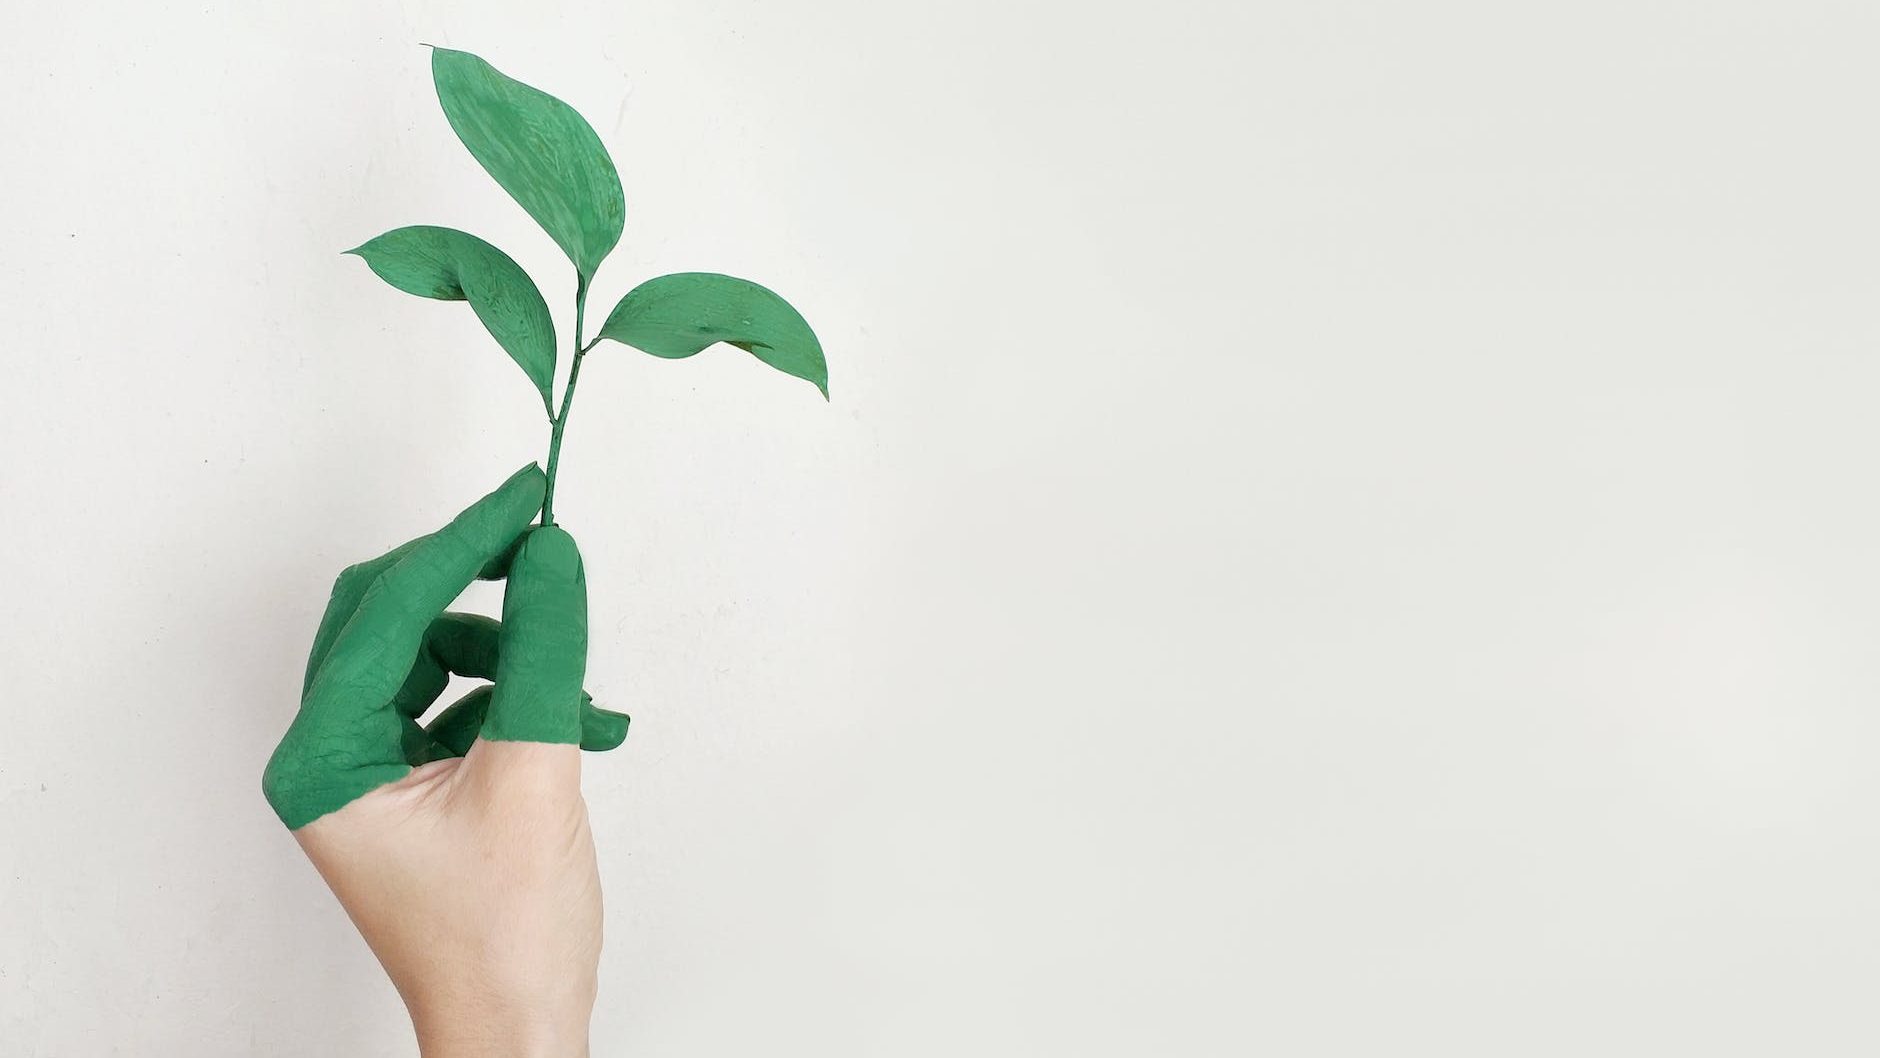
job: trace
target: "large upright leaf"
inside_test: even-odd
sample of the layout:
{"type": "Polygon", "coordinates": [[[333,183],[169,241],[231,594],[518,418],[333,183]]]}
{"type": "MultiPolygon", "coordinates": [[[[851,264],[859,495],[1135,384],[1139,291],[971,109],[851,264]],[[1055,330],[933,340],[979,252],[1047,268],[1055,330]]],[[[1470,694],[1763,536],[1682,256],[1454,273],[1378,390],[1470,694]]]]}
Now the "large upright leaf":
{"type": "Polygon", "coordinates": [[[613,308],[598,336],[627,344],[655,356],[672,359],[688,357],[719,341],[742,348],[762,361],[790,375],[810,381],[828,398],[826,359],[816,337],[804,318],[784,299],[760,285],[742,279],[711,273],[679,273],[648,280],[632,290],[613,308]]]}
{"type": "Polygon", "coordinates": [[[485,170],[545,229],[575,263],[584,285],[620,238],[624,220],[624,197],[616,169],[595,131],[572,107],[554,97],[504,75],[481,58],[466,52],[435,48],[431,60],[439,100],[454,131],[485,170]]]}
{"type": "Polygon", "coordinates": [[[485,327],[535,384],[551,417],[550,392],[555,367],[556,349],[554,325],[545,300],[529,276],[516,262],[494,246],[470,234],[450,228],[424,225],[397,228],[345,252],[361,256],[376,274],[401,291],[440,300],[467,300],[485,327]]]}

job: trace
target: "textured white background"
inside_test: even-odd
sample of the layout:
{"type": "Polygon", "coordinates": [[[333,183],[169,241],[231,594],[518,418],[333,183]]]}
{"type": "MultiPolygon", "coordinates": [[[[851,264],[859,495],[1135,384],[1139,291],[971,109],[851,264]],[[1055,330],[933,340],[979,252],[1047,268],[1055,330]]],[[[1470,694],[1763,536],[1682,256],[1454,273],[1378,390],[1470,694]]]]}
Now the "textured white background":
{"type": "Polygon", "coordinates": [[[598,312],[645,276],[696,267],[757,277],[801,306],[828,346],[834,402],[725,348],[672,364],[608,345],[590,358],[564,464],[563,519],[585,545],[593,600],[592,689],[636,718],[628,744],[586,772],[610,905],[597,1056],[1872,1056],[1880,969],[1880,502],[1876,11],[1869,2],[1108,3],[654,0],[631,3],[12,3],[0,44],[0,462],[7,575],[0,655],[0,1055],[388,1056],[414,1053],[393,991],[258,793],[259,768],[294,707],[303,653],[336,570],[434,526],[545,447],[533,395],[465,308],[401,296],[339,250],[407,222],[463,226],[505,247],[543,281],[566,327],[567,264],[454,140],[433,99],[422,40],[470,49],[581,108],[619,159],[629,205],[627,236],[597,281],[598,312]]]}

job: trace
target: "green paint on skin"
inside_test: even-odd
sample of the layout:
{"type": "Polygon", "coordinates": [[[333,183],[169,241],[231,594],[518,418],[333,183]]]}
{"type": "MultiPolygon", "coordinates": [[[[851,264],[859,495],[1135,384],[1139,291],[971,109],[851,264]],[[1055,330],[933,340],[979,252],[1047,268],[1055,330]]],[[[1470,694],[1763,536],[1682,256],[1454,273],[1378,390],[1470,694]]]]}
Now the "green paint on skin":
{"type": "Polygon", "coordinates": [[[419,296],[468,302],[496,341],[523,368],[542,400],[551,425],[546,475],[532,464],[438,531],[341,573],[310,650],[299,713],[265,768],[263,792],[287,826],[297,829],[432,760],[465,754],[478,737],[614,748],[626,737],[628,717],[598,709],[580,688],[586,655],[585,579],[578,548],[555,523],[553,501],[561,447],[584,356],[604,337],[669,360],[689,357],[718,342],[728,343],[828,394],[827,366],[821,346],[801,314],[773,292],[749,281],[710,273],[684,273],[648,280],[622,298],[592,342],[585,339],[585,305],[591,279],[623,234],[624,197],[616,168],[592,126],[564,101],[506,76],[474,54],[436,47],[431,55],[434,84],[448,123],[474,158],[566,253],[576,272],[572,359],[558,410],[550,399],[557,358],[555,329],[539,287],[509,255],[469,233],[436,226],[412,226],[389,231],[352,250],[393,287],[419,296]],[[443,610],[475,578],[508,577],[502,622],[443,610]],[[426,726],[418,723],[454,674],[495,679],[493,685],[472,691],[426,726]]]}
{"type": "Polygon", "coordinates": [[[546,487],[543,473],[531,463],[441,529],[340,574],[311,651],[300,711],[272,756],[263,775],[263,792],[285,825],[295,830],[408,773],[415,765],[465,753],[476,738],[580,744],[589,749],[612,749],[626,737],[627,717],[597,709],[580,687],[587,650],[584,570],[573,539],[560,528],[530,527],[546,487]],[[503,622],[444,610],[474,579],[507,574],[503,622]],[[496,679],[495,686],[472,692],[424,728],[417,721],[441,693],[451,673],[496,679]]]}
{"type": "Polygon", "coordinates": [[[482,737],[498,740],[579,744],[582,736],[581,709],[583,677],[587,650],[587,608],[584,566],[573,538],[558,526],[543,526],[529,532],[513,562],[503,604],[503,622],[508,634],[501,648],[494,688],[482,728],[482,737]]]}

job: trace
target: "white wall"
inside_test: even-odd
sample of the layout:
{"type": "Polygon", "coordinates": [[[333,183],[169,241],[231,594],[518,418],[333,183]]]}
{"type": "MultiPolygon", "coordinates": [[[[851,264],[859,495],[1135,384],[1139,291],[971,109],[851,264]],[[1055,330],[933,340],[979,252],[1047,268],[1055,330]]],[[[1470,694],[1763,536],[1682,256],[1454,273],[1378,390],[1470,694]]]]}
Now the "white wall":
{"type": "Polygon", "coordinates": [[[0,411],[7,588],[0,662],[0,1055],[368,1056],[413,1054],[396,996],[258,793],[259,768],[294,707],[303,654],[335,570],[433,526],[545,446],[532,394],[464,308],[397,295],[340,250],[406,222],[459,225],[496,241],[567,300],[560,253],[474,165],[436,109],[421,40],[474,50],[589,114],[622,165],[630,221],[595,303],[654,273],[699,268],[751,275],[795,300],[826,340],[835,402],[725,349],[675,364],[608,347],[591,358],[570,433],[561,512],[586,549],[593,601],[592,689],[636,717],[628,746],[587,770],[610,908],[595,1054],[884,1056],[1873,1055],[1879,962],[1880,502],[1876,10],[1868,3],[1089,3],[1049,2],[233,3],[13,5],[0,41],[0,302],[7,347],[0,411]]]}

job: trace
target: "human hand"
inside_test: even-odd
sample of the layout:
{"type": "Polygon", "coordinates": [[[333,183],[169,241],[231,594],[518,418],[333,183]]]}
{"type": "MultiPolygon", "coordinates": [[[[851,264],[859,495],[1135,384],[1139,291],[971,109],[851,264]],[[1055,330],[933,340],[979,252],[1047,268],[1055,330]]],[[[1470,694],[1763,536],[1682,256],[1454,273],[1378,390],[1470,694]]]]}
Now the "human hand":
{"type": "Polygon", "coordinates": [[[426,1057],[585,1055],[601,940],[602,907],[593,843],[579,784],[579,748],[611,749],[626,736],[627,716],[596,709],[581,688],[587,648],[584,568],[573,539],[558,526],[530,527],[543,495],[544,475],[531,463],[444,528],[340,574],[309,658],[300,711],[266,767],[263,791],[375,952],[406,1003],[426,1057]],[[502,622],[444,610],[474,579],[507,573],[502,622]],[[421,728],[417,720],[441,694],[451,673],[494,679],[421,728]]]}

